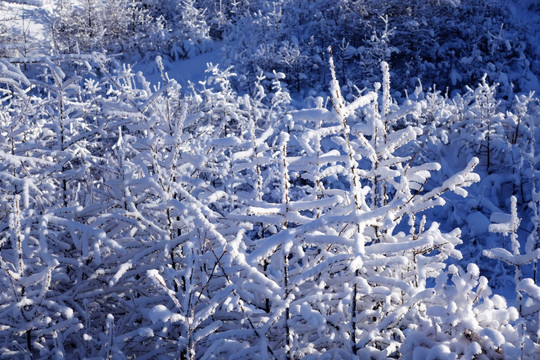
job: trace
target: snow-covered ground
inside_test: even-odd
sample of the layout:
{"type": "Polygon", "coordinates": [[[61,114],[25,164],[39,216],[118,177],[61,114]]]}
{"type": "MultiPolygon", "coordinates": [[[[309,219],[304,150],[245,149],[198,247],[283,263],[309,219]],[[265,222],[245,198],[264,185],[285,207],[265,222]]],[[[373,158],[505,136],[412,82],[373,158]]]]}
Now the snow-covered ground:
{"type": "MultiPolygon", "coordinates": [[[[179,82],[183,88],[187,88],[190,84],[188,83],[197,84],[205,79],[207,75],[206,71],[209,64],[219,64],[223,56],[221,48],[217,42],[215,48],[211,51],[195,56],[191,58],[174,60],[166,59],[163,60],[164,69],[170,78],[179,82]]],[[[156,84],[162,81],[161,74],[156,64],[152,62],[153,63],[136,63],[134,66],[134,71],[142,71],[148,80],[155,84],[156,84]]]]}

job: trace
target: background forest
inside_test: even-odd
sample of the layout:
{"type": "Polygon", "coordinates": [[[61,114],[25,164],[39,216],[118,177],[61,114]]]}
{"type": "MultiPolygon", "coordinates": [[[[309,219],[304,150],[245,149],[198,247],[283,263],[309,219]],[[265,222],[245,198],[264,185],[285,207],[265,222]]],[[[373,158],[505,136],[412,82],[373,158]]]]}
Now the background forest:
{"type": "Polygon", "coordinates": [[[538,276],[540,213],[540,105],[535,91],[540,91],[540,4],[532,0],[0,0],[0,349],[0,358],[15,359],[530,359],[540,358],[540,290],[538,276]]]}

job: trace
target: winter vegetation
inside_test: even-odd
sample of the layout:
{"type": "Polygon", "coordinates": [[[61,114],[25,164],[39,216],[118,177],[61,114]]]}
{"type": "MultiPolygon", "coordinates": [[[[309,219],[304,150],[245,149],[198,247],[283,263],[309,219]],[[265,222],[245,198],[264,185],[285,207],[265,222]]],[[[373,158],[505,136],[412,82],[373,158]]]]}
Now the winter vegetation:
{"type": "Polygon", "coordinates": [[[535,0],[309,0],[13,0],[0,2],[0,325],[0,359],[540,359],[540,237],[540,104],[536,92],[540,90],[540,7],[535,0]]]}

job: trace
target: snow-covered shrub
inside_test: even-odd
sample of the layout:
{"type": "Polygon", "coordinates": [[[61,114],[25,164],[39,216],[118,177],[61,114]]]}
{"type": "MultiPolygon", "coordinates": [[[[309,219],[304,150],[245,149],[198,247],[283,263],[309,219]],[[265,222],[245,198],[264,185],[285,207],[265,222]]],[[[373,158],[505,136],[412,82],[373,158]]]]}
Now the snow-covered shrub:
{"type": "Polygon", "coordinates": [[[66,53],[86,53],[92,51],[103,51],[105,48],[104,37],[106,30],[103,26],[103,3],[95,0],[86,0],[79,4],[72,1],[59,2],[57,10],[57,18],[53,20],[52,27],[53,34],[52,34],[55,45],[55,51],[66,53]]]}
{"type": "Polygon", "coordinates": [[[208,51],[211,46],[210,31],[210,27],[207,23],[204,14],[205,10],[198,8],[196,0],[181,0],[174,10],[177,15],[169,20],[172,35],[170,48],[171,46],[170,54],[175,58],[179,58],[192,57],[208,51]]]}
{"type": "Polygon", "coordinates": [[[414,315],[418,316],[414,326],[405,333],[405,340],[402,347],[402,357],[410,359],[495,359],[518,358],[520,354],[520,334],[514,322],[519,316],[516,308],[507,306],[505,299],[499,295],[493,295],[486,278],[479,275],[479,267],[474,264],[469,264],[466,272],[454,265],[449,265],[448,274],[444,273],[438,276],[431,297],[424,302],[424,307],[414,315]],[[450,283],[447,279],[450,274],[450,283]]]}
{"type": "Polygon", "coordinates": [[[272,231],[250,251],[249,231],[243,234],[244,248],[235,245],[234,251],[249,267],[249,271],[241,272],[237,280],[246,303],[261,313],[250,320],[267,338],[258,338],[255,347],[261,356],[309,357],[316,356],[344,357],[351,351],[359,356],[399,356],[401,344],[408,330],[415,327],[415,314],[427,305],[434,295],[429,283],[444,273],[446,258],[461,256],[455,248],[460,242],[458,230],[448,233],[441,232],[438,224],[417,216],[427,209],[445,203],[440,195],[450,190],[466,196],[464,188],[479,179],[472,171],[478,160],[474,160],[463,170],[438,186],[426,185],[430,172],[440,169],[437,163],[415,164],[414,149],[407,148],[422,131],[413,127],[399,129],[396,125],[399,119],[416,115],[419,109],[413,102],[399,107],[391,102],[388,66],[383,63],[383,86],[377,85],[376,90],[360,96],[351,103],[346,103],[340,91],[332,62],[332,77],[331,93],[334,112],[319,108],[294,112],[289,132],[283,129],[273,157],[281,173],[280,198],[260,196],[258,201],[246,209],[253,222],[272,224],[272,231]],[[292,192],[295,183],[302,184],[304,190],[292,192]],[[264,346],[269,342],[272,353],[264,346]]]}
{"type": "MultiPolygon", "coordinates": [[[[110,312],[115,318],[115,335],[123,340],[117,345],[117,350],[128,356],[174,356],[180,354],[189,358],[195,355],[195,344],[203,342],[206,337],[220,327],[220,322],[214,318],[209,324],[207,319],[230,294],[231,289],[225,292],[224,276],[218,264],[223,253],[223,239],[209,221],[217,215],[200,201],[215,192],[205,175],[206,163],[212,160],[210,141],[213,137],[213,124],[208,124],[197,115],[188,117],[189,99],[180,100],[180,85],[164,76],[162,86],[154,91],[144,78],[127,69],[121,74],[111,74],[106,84],[111,87],[105,110],[109,122],[117,123],[116,144],[109,150],[107,167],[112,170],[107,174],[105,200],[94,225],[103,228],[120,248],[110,252],[103,262],[108,271],[103,276],[112,288],[125,288],[126,292],[121,296],[112,293],[104,298],[93,299],[104,314],[110,312]],[[138,313],[132,320],[118,315],[118,311],[127,312],[134,305],[138,313]],[[191,125],[201,120],[200,127],[191,125]],[[172,336],[176,337],[172,342],[166,339],[172,336]],[[190,125],[192,132],[185,131],[190,125]]],[[[219,199],[219,194],[214,194],[212,198],[219,199]]]]}
{"type": "MultiPolygon", "coordinates": [[[[509,195],[516,195],[519,204],[518,208],[519,214],[524,220],[522,228],[536,233],[530,221],[535,211],[524,206],[531,201],[537,176],[534,169],[535,135],[537,104],[532,93],[515,96],[513,101],[502,101],[497,92],[497,84],[490,85],[486,78],[475,88],[469,88],[465,94],[450,97],[434,90],[425,93],[420,86],[408,98],[418,102],[422,109],[422,114],[416,123],[423,129],[424,133],[420,138],[424,146],[417,156],[424,161],[429,160],[440,161],[442,165],[441,174],[447,176],[473,156],[479,157],[480,162],[477,170],[483,180],[469,189],[470,195],[466,200],[452,197],[448,207],[441,212],[433,213],[434,217],[448,226],[460,227],[464,244],[460,249],[468,263],[458,262],[464,267],[470,262],[476,262],[493,287],[498,288],[509,285],[514,281],[504,275],[505,271],[503,263],[486,259],[481,255],[484,248],[505,247],[505,239],[489,234],[490,214],[500,212],[509,205],[509,195]]],[[[533,247],[535,240],[531,238],[529,247],[533,247]]]]}
{"type": "Polygon", "coordinates": [[[96,51],[134,56],[140,56],[145,57],[151,54],[155,57],[155,52],[159,50],[163,51],[167,48],[169,39],[169,30],[163,17],[155,16],[146,1],[108,0],[104,1],[86,0],[82,2],[68,0],[57,3],[50,18],[50,22],[52,50],[56,53],[68,54],[89,53],[96,51]]]}
{"type": "MultiPolygon", "coordinates": [[[[234,240],[243,238],[233,215],[239,207],[245,207],[248,197],[242,195],[243,183],[252,184],[239,164],[246,158],[231,153],[255,146],[249,126],[260,125],[275,117],[270,108],[277,113],[288,100],[277,84],[268,107],[261,102],[264,92],[253,101],[249,96],[239,97],[229,85],[230,70],[221,71],[215,65],[209,68],[209,77],[200,90],[193,89],[183,96],[179,85],[163,73],[162,85],[155,89],[139,74],[134,74],[128,66],[112,72],[105,63],[99,63],[102,75],[101,86],[108,90],[101,104],[101,114],[108,125],[102,130],[104,141],[115,140],[104,154],[105,162],[98,164],[103,173],[103,181],[92,190],[94,197],[79,213],[90,225],[104,232],[109,242],[100,251],[100,263],[93,279],[107,284],[111,291],[99,296],[91,291],[83,296],[94,317],[87,332],[88,342],[87,353],[97,356],[105,351],[95,329],[108,326],[114,334],[107,351],[128,356],[161,356],[174,357],[229,356],[245,348],[246,336],[252,342],[264,338],[251,320],[244,324],[237,323],[239,318],[251,318],[253,309],[236,288],[237,267],[247,269],[234,255],[234,240]]],[[[158,66],[163,72],[163,66],[158,58],[158,66]]]]}
{"type": "Polygon", "coordinates": [[[17,15],[21,15],[8,10],[6,4],[2,3],[0,6],[0,10],[2,13],[2,17],[0,20],[0,56],[2,58],[22,55],[17,51],[22,45],[26,46],[23,41],[22,36],[27,34],[23,32],[22,34],[16,30],[15,25],[17,22],[17,15]]]}
{"type": "MultiPolygon", "coordinates": [[[[68,150],[69,146],[76,147],[76,140],[67,137],[62,140],[62,123],[61,116],[62,100],[54,97],[70,85],[58,86],[55,93],[47,94],[44,98],[37,88],[51,89],[41,81],[26,77],[18,67],[6,62],[0,62],[1,73],[0,136],[1,141],[0,192],[1,206],[0,227],[4,229],[0,238],[1,249],[0,262],[1,271],[0,280],[7,291],[2,294],[1,311],[1,355],[9,357],[65,357],[65,348],[78,341],[85,317],[74,298],[65,293],[75,291],[82,278],[82,272],[78,270],[76,256],[88,249],[88,242],[100,237],[99,231],[85,231],[84,226],[73,219],[74,209],[67,207],[67,189],[59,185],[68,183],[74,187],[70,193],[76,193],[77,188],[76,181],[70,181],[78,176],[67,169],[62,173],[62,168],[74,159],[68,150]]],[[[50,62],[50,69],[55,68],[50,62]]]]}
{"type": "MultiPolygon", "coordinates": [[[[503,214],[493,214],[492,219],[494,222],[490,227],[490,231],[502,233],[505,236],[510,235],[511,248],[511,252],[503,248],[499,248],[487,249],[482,252],[485,256],[503,261],[507,264],[513,266],[515,271],[514,280],[516,295],[516,304],[518,308],[518,312],[521,322],[517,323],[517,327],[521,327],[520,341],[521,345],[521,356],[532,357],[540,353],[540,348],[536,342],[538,334],[538,313],[539,309],[538,298],[538,287],[532,278],[523,278],[523,270],[532,263],[537,267],[537,262],[540,257],[540,250],[534,247],[530,237],[524,253],[520,249],[521,245],[518,239],[518,231],[521,221],[517,212],[517,200],[515,196],[511,196],[511,211],[510,216],[503,214]],[[525,330],[525,323],[524,319],[528,319],[529,327],[525,330]],[[525,304],[523,291],[527,296],[525,304]]],[[[533,237],[538,234],[530,234],[533,237]]],[[[534,270],[533,274],[537,274],[534,270]]]]}

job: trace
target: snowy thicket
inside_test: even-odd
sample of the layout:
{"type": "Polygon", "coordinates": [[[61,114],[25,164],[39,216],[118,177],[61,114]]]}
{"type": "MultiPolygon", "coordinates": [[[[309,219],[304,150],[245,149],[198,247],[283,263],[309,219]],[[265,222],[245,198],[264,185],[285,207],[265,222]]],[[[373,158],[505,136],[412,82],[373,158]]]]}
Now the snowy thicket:
{"type": "Polygon", "coordinates": [[[0,55],[12,57],[28,56],[32,50],[48,54],[90,53],[96,51],[118,55],[128,62],[153,60],[157,54],[172,60],[189,57],[215,49],[222,49],[221,64],[235,66],[240,75],[234,82],[244,90],[251,87],[261,71],[268,74],[274,70],[288,74],[285,81],[293,91],[308,94],[312,90],[324,91],[329,75],[326,63],[326,48],[331,45],[336,55],[338,77],[344,86],[368,88],[382,76],[379,65],[380,61],[388,62],[394,75],[395,91],[413,90],[421,82],[427,87],[435,86],[444,91],[462,90],[466,85],[477,84],[486,73],[491,82],[500,82],[500,90],[507,99],[514,92],[540,88],[537,76],[540,70],[540,62],[535,31],[525,20],[526,14],[537,13],[536,2],[529,0],[498,1],[450,0],[363,0],[320,0],[312,1],[274,0],[13,0],[1,4],[5,9],[5,16],[0,15],[0,55]],[[17,3],[16,11],[7,11],[5,3],[17,3]],[[32,27],[41,28],[38,36],[32,27]]]}
{"type": "MultiPolygon", "coordinates": [[[[428,112],[448,111],[448,101],[437,94],[438,101],[420,95],[399,105],[391,98],[389,66],[382,61],[382,83],[348,103],[343,97],[331,57],[330,106],[315,98],[315,108],[293,110],[282,82],[284,75],[275,71],[270,79],[260,76],[252,94],[240,95],[231,88],[232,70],[210,65],[206,82],[185,91],[164,72],[160,57],[156,62],[163,75],[159,87],[152,87],[141,74],[99,55],[70,58],[70,73],[65,73],[64,60],[29,59],[40,74],[30,77],[12,63],[2,61],[2,145],[2,227],[1,280],[5,289],[1,305],[2,356],[125,358],[303,358],[394,357],[417,358],[449,356],[487,358],[529,356],[537,352],[535,322],[524,322],[538,314],[538,292],[535,283],[520,277],[519,266],[537,260],[536,245],[528,245],[526,256],[519,253],[515,200],[510,225],[492,225],[494,231],[512,232],[512,253],[497,248],[486,254],[515,265],[519,308],[508,306],[502,296],[494,295],[474,263],[465,270],[446,263],[449,258],[460,259],[460,229],[444,231],[428,210],[445,204],[444,193],[467,196],[466,188],[480,179],[473,171],[481,160],[473,158],[454,174],[432,177],[442,166],[420,154],[427,141],[441,141],[423,121],[428,112]],[[526,307],[522,307],[522,295],[527,295],[526,307]]],[[[492,88],[482,83],[451,113],[464,117],[490,107],[477,98],[492,88]]],[[[468,153],[486,157],[471,141],[468,153]]],[[[488,118],[496,122],[499,116],[494,107],[488,118]]],[[[488,128],[485,136],[499,136],[488,128]]]]}
{"type": "Polygon", "coordinates": [[[49,359],[320,359],[532,359],[540,357],[540,288],[538,282],[540,203],[537,142],[540,107],[534,91],[539,63],[530,35],[507,15],[519,8],[534,12],[535,5],[524,0],[502,5],[499,1],[377,1],[144,0],[24,1],[0,3],[0,282],[0,358],[49,359]],[[201,82],[184,84],[168,75],[199,56],[214,53],[201,82]]]}

